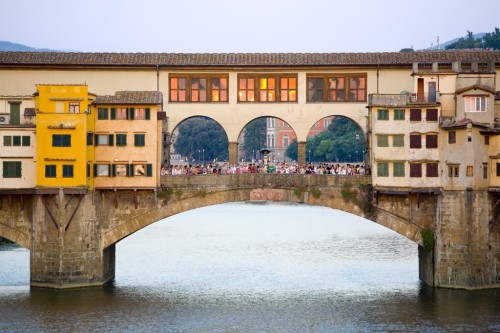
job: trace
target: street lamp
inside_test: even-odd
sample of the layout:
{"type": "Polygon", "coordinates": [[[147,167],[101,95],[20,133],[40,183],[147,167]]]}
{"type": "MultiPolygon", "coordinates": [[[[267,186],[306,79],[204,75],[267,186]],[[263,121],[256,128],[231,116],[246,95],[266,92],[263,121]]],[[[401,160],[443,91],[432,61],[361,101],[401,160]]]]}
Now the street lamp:
{"type": "Polygon", "coordinates": [[[311,152],[310,148],[308,152],[309,152],[309,162],[311,162],[311,156],[310,158],[311,152]]]}
{"type": "Polygon", "coordinates": [[[198,156],[198,161],[202,160],[201,159],[200,156],[201,158],[201,153],[200,155],[201,151],[199,149],[198,152],[199,153],[198,156]]]}
{"type": "Polygon", "coordinates": [[[203,160],[202,158],[202,163],[205,163],[205,157],[204,152],[205,154],[205,149],[202,149],[203,155],[202,154],[203,160]]]}
{"type": "Polygon", "coordinates": [[[359,161],[358,156],[358,152],[356,149],[355,153],[355,157],[356,161],[359,161]]]}

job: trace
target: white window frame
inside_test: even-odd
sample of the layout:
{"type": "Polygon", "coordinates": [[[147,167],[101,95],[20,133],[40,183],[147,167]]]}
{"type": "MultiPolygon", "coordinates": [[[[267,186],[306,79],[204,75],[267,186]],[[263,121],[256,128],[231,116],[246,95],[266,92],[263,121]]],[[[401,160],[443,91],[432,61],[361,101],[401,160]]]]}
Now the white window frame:
{"type": "Polygon", "coordinates": [[[486,112],[487,106],[487,101],[486,96],[464,96],[465,112],[486,112]]]}

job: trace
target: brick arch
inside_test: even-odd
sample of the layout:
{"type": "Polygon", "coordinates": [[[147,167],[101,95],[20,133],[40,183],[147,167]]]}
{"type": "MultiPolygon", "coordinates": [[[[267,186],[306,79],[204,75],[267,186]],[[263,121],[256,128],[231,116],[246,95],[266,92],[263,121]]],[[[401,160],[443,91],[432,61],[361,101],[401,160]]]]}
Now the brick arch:
{"type": "Polygon", "coordinates": [[[155,210],[152,210],[123,222],[112,229],[107,231],[101,235],[102,247],[105,248],[116,243],[137,231],[149,225],[171,216],[191,210],[219,204],[235,202],[242,202],[254,200],[279,201],[295,203],[302,203],[314,206],[321,206],[339,210],[356,215],[360,217],[367,218],[398,233],[416,243],[422,246],[422,241],[420,237],[420,231],[415,225],[408,223],[404,220],[386,212],[375,212],[372,217],[368,217],[357,204],[343,200],[339,196],[336,201],[330,198],[320,199],[322,198],[315,199],[309,191],[305,191],[297,195],[296,189],[272,188],[245,188],[241,189],[232,189],[207,193],[205,197],[193,196],[185,198],[181,200],[171,201],[155,210]]]}
{"type": "Polygon", "coordinates": [[[7,239],[25,248],[30,249],[31,244],[30,239],[31,239],[30,235],[27,234],[11,226],[1,223],[0,224],[0,237],[7,239]]]}

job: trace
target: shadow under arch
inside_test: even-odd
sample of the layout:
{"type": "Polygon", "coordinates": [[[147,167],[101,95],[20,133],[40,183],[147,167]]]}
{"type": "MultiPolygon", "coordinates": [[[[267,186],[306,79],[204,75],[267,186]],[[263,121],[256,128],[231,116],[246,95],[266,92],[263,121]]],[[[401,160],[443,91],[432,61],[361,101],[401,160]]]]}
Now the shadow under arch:
{"type": "MultiPolygon", "coordinates": [[[[265,115],[256,117],[248,121],[241,129],[238,135],[238,142],[239,146],[245,146],[245,139],[244,135],[249,126],[255,122],[261,120],[266,120],[265,130],[265,134],[261,140],[258,143],[252,142],[253,147],[251,149],[256,152],[265,147],[271,150],[271,156],[275,156],[272,159],[276,158],[280,161],[285,159],[285,151],[288,146],[296,136],[296,132],[290,124],[282,118],[271,115],[265,115]]],[[[244,151],[245,156],[249,156],[249,151],[244,151]]],[[[241,151],[239,153],[239,161],[241,156],[240,157],[241,151]]]]}
{"type": "MultiPolygon", "coordinates": [[[[183,140],[186,142],[182,142],[192,154],[198,151],[198,161],[206,162],[206,160],[210,160],[216,157],[215,155],[220,156],[226,156],[226,160],[229,154],[228,137],[226,130],[218,121],[210,117],[202,115],[194,115],[189,117],[185,118],[178,122],[171,132],[171,142],[175,149],[176,142],[178,145],[178,140],[183,140]],[[224,137],[217,141],[216,138],[209,137],[211,131],[196,130],[196,129],[185,137],[179,131],[181,127],[189,122],[192,122],[196,120],[205,121],[210,123],[207,128],[215,126],[220,130],[224,137]],[[218,146],[214,147],[212,146],[216,143],[218,146]],[[200,155],[203,149],[203,157],[200,155]]],[[[170,160],[171,165],[175,161],[170,160]]],[[[198,130],[200,127],[198,123],[198,130]]]]}
{"type": "Polygon", "coordinates": [[[392,230],[419,245],[423,245],[420,233],[420,229],[415,225],[396,218],[380,218],[376,213],[371,217],[366,216],[358,205],[349,201],[342,200],[320,199],[314,199],[312,195],[302,193],[301,197],[297,195],[296,189],[291,189],[279,188],[274,189],[266,188],[234,188],[229,190],[212,192],[206,194],[202,201],[199,196],[193,196],[171,202],[160,207],[161,208],[151,210],[139,216],[134,217],[118,225],[113,229],[107,231],[101,235],[102,243],[103,248],[107,248],[141,229],[168,217],[188,211],[204,207],[225,203],[255,201],[267,201],[286,202],[325,207],[335,209],[361,217],[366,218],[371,221],[392,230]],[[305,197],[310,198],[305,202],[305,197]]]}
{"type": "Polygon", "coordinates": [[[31,239],[30,235],[26,234],[17,229],[7,225],[0,223],[0,237],[4,238],[21,246],[27,249],[30,249],[31,245],[31,239]]]}

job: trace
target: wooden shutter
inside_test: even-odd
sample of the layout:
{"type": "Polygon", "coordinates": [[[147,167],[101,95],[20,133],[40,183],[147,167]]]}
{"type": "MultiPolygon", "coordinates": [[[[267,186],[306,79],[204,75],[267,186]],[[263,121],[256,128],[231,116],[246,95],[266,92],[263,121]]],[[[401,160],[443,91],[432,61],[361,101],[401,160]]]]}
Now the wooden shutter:
{"type": "Polygon", "coordinates": [[[114,136],[113,134],[109,134],[108,137],[108,146],[114,146],[114,136]]]}
{"type": "Polygon", "coordinates": [[[116,118],[116,108],[111,108],[110,111],[110,118],[111,120],[115,120],[116,118]]]}
{"type": "Polygon", "coordinates": [[[151,114],[150,116],[151,112],[150,108],[146,108],[145,111],[145,118],[146,120],[150,120],[151,114]]]}
{"type": "Polygon", "coordinates": [[[153,171],[152,173],[153,168],[152,164],[147,164],[146,167],[146,176],[148,177],[152,177],[152,175],[153,171]]]}

